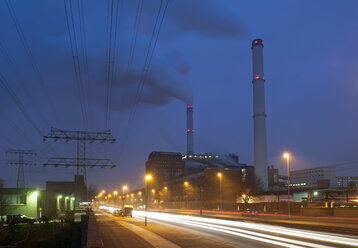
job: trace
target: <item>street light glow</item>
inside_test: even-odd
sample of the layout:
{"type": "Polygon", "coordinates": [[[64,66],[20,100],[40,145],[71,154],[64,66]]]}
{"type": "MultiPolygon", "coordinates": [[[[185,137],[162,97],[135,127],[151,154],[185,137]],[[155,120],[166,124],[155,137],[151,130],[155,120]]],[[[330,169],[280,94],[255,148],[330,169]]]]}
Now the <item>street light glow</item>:
{"type": "Polygon", "coordinates": [[[222,173],[218,172],[220,173],[217,173],[218,178],[219,177],[222,177],[222,173]]]}
{"type": "Polygon", "coordinates": [[[283,154],[283,157],[287,159],[289,159],[290,155],[290,154],[286,152],[286,153],[283,154]]]}
{"type": "Polygon", "coordinates": [[[188,182],[186,180],[184,183],[185,186],[188,186],[188,182]]]}
{"type": "Polygon", "coordinates": [[[122,187],[123,191],[128,189],[128,187],[129,186],[125,185],[122,187]]]}
{"type": "Polygon", "coordinates": [[[116,195],[118,194],[118,191],[114,191],[113,194],[116,195]]]}
{"type": "Polygon", "coordinates": [[[148,181],[152,180],[152,176],[148,174],[148,175],[145,176],[145,180],[148,181]]]}

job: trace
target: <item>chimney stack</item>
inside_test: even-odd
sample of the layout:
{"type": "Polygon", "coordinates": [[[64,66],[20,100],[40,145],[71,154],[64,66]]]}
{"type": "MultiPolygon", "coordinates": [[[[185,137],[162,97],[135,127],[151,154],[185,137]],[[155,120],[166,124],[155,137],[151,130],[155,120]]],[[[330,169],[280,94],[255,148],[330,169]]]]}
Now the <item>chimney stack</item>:
{"type": "Polygon", "coordinates": [[[194,152],[194,140],[193,133],[194,135],[193,124],[193,106],[191,105],[187,105],[187,109],[186,107],[187,113],[187,128],[186,132],[187,136],[187,154],[193,154],[194,152]]]}
{"type": "Polygon", "coordinates": [[[253,87],[253,105],[254,133],[254,158],[255,174],[261,181],[264,192],[268,190],[267,146],[266,137],[266,124],[265,101],[265,92],[264,85],[265,81],[264,77],[263,60],[263,41],[260,39],[256,39],[252,41],[253,69],[253,81],[252,79],[253,87]]]}

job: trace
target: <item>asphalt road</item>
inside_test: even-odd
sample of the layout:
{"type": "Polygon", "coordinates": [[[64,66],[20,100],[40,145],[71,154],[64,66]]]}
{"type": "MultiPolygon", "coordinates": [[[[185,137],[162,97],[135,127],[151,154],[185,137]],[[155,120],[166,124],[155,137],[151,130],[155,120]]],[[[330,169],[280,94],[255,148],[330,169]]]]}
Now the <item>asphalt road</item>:
{"type": "MultiPolygon", "coordinates": [[[[205,210],[203,213],[203,217],[209,217],[254,222],[269,224],[273,224],[304,229],[320,231],[332,232],[351,235],[358,235],[358,218],[332,217],[319,217],[297,216],[292,216],[289,220],[287,215],[268,214],[264,214],[260,213],[256,215],[246,216],[242,216],[239,212],[213,211],[209,211],[205,210]]],[[[191,215],[196,216],[200,216],[198,210],[184,210],[165,209],[161,210],[154,210],[154,212],[161,212],[177,214],[191,215]]]]}
{"type": "MultiPolygon", "coordinates": [[[[291,248],[306,247],[318,248],[339,247],[358,247],[358,236],[341,235],[337,234],[312,231],[283,227],[266,224],[250,223],[241,221],[229,220],[172,214],[153,212],[147,212],[149,224],[154,223],[159,224],[164,227],[177,229],[177,237],[180,238],[182,232],[190,231],[195,233],[205,239],[206,237],[226,242],[238,247],[287,247],[291,248]]],[[[134,211],[134,217],[140,218],[144,217],[144,211],[134,211]]],[[[171,237],[171,241],[176,243],[175,237],[171,237]]],[[[159,228],[156,233],[161,235],[159,228]]]]}

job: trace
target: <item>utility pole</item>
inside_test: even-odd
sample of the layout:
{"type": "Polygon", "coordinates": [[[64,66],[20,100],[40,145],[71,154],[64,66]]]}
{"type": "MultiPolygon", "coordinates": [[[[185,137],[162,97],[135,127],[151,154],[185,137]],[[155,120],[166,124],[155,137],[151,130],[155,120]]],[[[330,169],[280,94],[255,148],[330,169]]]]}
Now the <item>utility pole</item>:
{"type": "Polygon", "coordinates": [[[17,188],[25,188],[24,170],[24,166],[35,165],[34,161],[24,160],[24,157],[30,156],[34,156],[37,154],[32,150],[31,150],[11,149],[8,149],[6,153],[8,155],[15,155],[19,157],[17,159],[9,160],[7,161],[7,165],[14,165],[18,166],[17,183],[17,188]]]}
{"type": "MultiPolygon", "coordinates": [[[[86,148],[87,142],[94,143],[92,142],[99,141],[102,143],[107,142],[114,143],[116,140],[111,134],[110,130],[102,132],[78,131],[62,130],[52,127],[51,128],[50,133],[44,137],[44,142],[48,139],[53,139],[56,141],[62,139],[67,142],[74,139],[77,143],[77,158],[64,158],[54,157],[49,159],[43,166],[60,166],[71,167],[73,166],[77,168],[76,177],[78,180],[83,175],[84,186],[88,185],[87,184],[87,180],[86,169],[88,167],[92,168],[97,167],[103,168],[107,167],[114,168],[115,166],[110,159],[105,159],[87,158],[86,153],[86,148]]],[[[81,195],[85,195],[83,191],[81,195]]]]}

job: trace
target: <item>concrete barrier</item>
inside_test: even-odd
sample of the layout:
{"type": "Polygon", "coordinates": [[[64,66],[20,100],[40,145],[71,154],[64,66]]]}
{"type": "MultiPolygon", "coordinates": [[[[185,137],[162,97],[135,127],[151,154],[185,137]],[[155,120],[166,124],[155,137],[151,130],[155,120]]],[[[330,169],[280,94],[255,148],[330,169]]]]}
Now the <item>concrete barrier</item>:
{"type": "Polygon", "coordinates": [[[92,214],[89,216],[88,225],[87,246],[87,248],[104,248],[102,240],[94,214],[92,214]]]}
{"type": "Polygon", "coordinates": [[[334,216],[341,217],[358,217],[358,208],[334,208],[334,216]]]}

